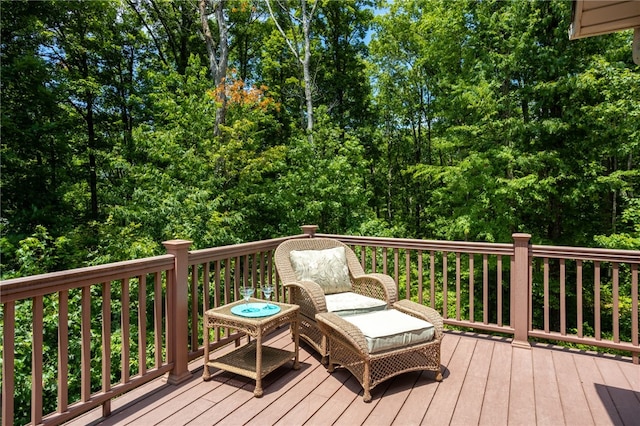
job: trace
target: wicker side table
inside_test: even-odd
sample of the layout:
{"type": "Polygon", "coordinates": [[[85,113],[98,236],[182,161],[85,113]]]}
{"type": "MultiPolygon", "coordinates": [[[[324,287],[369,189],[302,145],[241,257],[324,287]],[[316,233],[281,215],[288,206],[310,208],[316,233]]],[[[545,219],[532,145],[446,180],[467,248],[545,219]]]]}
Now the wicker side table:
{"type": "MultiPolygon", "coordinates": [[[[204,359],[203,380],[209,380],[211,375],[208,367],[214,367],[251,378],[256,381],[254,397],[263,397],[262,378],[274,370],[292,360],[294,369],[299,369],[299,360],[298,356],[299,342],[298,332],[299,324],[299,306],[283,303],[269,302],[280,307],[280,312],[267,317],[254,318],[244,317],[234,314],[230,311],[234,306],[244,304],[244,301],[239,301],[230,304],[208,310],[204,314],[204,359]],[[248,344],[241,346],[229,353],[215,359],[211,359],[209,346],[210,330],[215,327],[226,327],[242,331],[255,339],[248,344]],[[290,323],[294,342],[294,351],[288,351],[263,345],[262,341],[264,337],[278,327],[290,323]]],[[[264,302],[257,299],[251,299],[249,303],[264,302]]]]}

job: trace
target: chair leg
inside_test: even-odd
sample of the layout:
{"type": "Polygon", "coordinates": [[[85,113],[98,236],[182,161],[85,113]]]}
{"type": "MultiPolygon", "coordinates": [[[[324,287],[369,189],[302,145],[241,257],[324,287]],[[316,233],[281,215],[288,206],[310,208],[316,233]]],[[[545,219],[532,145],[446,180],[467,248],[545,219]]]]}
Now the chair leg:
{"type": "Polygon", "coordinates": [[[436,373],[435,381],[436,380],[438,382],[442,382],[443,378],[443,376],[441,370],[439,369],[436,373]]]}
{"type": "Polygon", "coordinates": [[[370,402],[372,399],[370,391],[370,379],[371,381],[370,372],[370,362],[365,362],[364,365],[364,370],[363,383],[362,383],[364,390],[363,401],[366,403],[370,402]]]}

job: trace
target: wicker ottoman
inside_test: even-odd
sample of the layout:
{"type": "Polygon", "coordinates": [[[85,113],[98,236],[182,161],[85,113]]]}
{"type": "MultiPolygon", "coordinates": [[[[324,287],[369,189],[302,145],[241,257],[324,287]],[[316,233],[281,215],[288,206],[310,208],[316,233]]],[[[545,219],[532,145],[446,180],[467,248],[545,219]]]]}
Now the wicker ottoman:
{"type": "Polygon", "coordinates": [[[321,313],[316,315],[316,320],[321,330],[327,338],[328,348],[328,371],[333,373],[334,365],[338,365],[347,369],[359,380],[364,390],[363,398],[365,402],[371,401],[371,389],[380,383],[399,374],[411,371],[422,370],[435,371],[435,381],[442,381],[440,358],[440,347],[443,334],[443,324],[441,316],[433,309],[407,300],[402,300],[393,304],[393,308],[386,311],[343,317],[330,313],[321,313]],[[389,335],[383,336],[384,329],[376,333],[376,329],[395,328],[389,323],[395,323],[396,330],[389,331],[389,335]],[[364,333],[357,324],[364,324],[369,320],[364,333]],[[398,324],[405,324],[399,330],[398,324]]]}

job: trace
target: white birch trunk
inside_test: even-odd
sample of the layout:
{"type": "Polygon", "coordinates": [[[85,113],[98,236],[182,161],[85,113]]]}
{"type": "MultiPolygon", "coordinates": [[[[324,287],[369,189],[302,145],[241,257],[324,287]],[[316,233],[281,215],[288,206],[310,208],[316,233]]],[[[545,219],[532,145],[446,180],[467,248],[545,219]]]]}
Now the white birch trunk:
{"type": "Polygon", "coordinates": [[[221,104],[217,109],[215,118],[214,133],[216,136],[220,134],[220,126],[225,123],[227,103],[225,82],[228,64],[228,28],[224,13],[224,7],[227,0],[199,0],[199,10],[203,32],[209,59],[209,67],[216,89],[218,100],[221,104]],[[207,3],[210,5],[217,23],[219,31],[219,44],[213,39],[208,20],[207,3]]]}

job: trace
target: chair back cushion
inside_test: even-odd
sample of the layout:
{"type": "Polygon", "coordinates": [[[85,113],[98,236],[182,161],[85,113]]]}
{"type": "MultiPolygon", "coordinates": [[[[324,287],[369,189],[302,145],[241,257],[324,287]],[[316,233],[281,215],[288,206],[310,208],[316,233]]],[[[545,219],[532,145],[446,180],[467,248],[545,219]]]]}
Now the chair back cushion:
{"type": "Polygon", "coordinates": [[[315,282],[322,288],[325,294],[331,294],[349,291],[351,290],[351,285],[344,247],[334,247],[334,248],[318,250],[290,250],[290,260],[298,280],[306,280],[315,282]]]}

